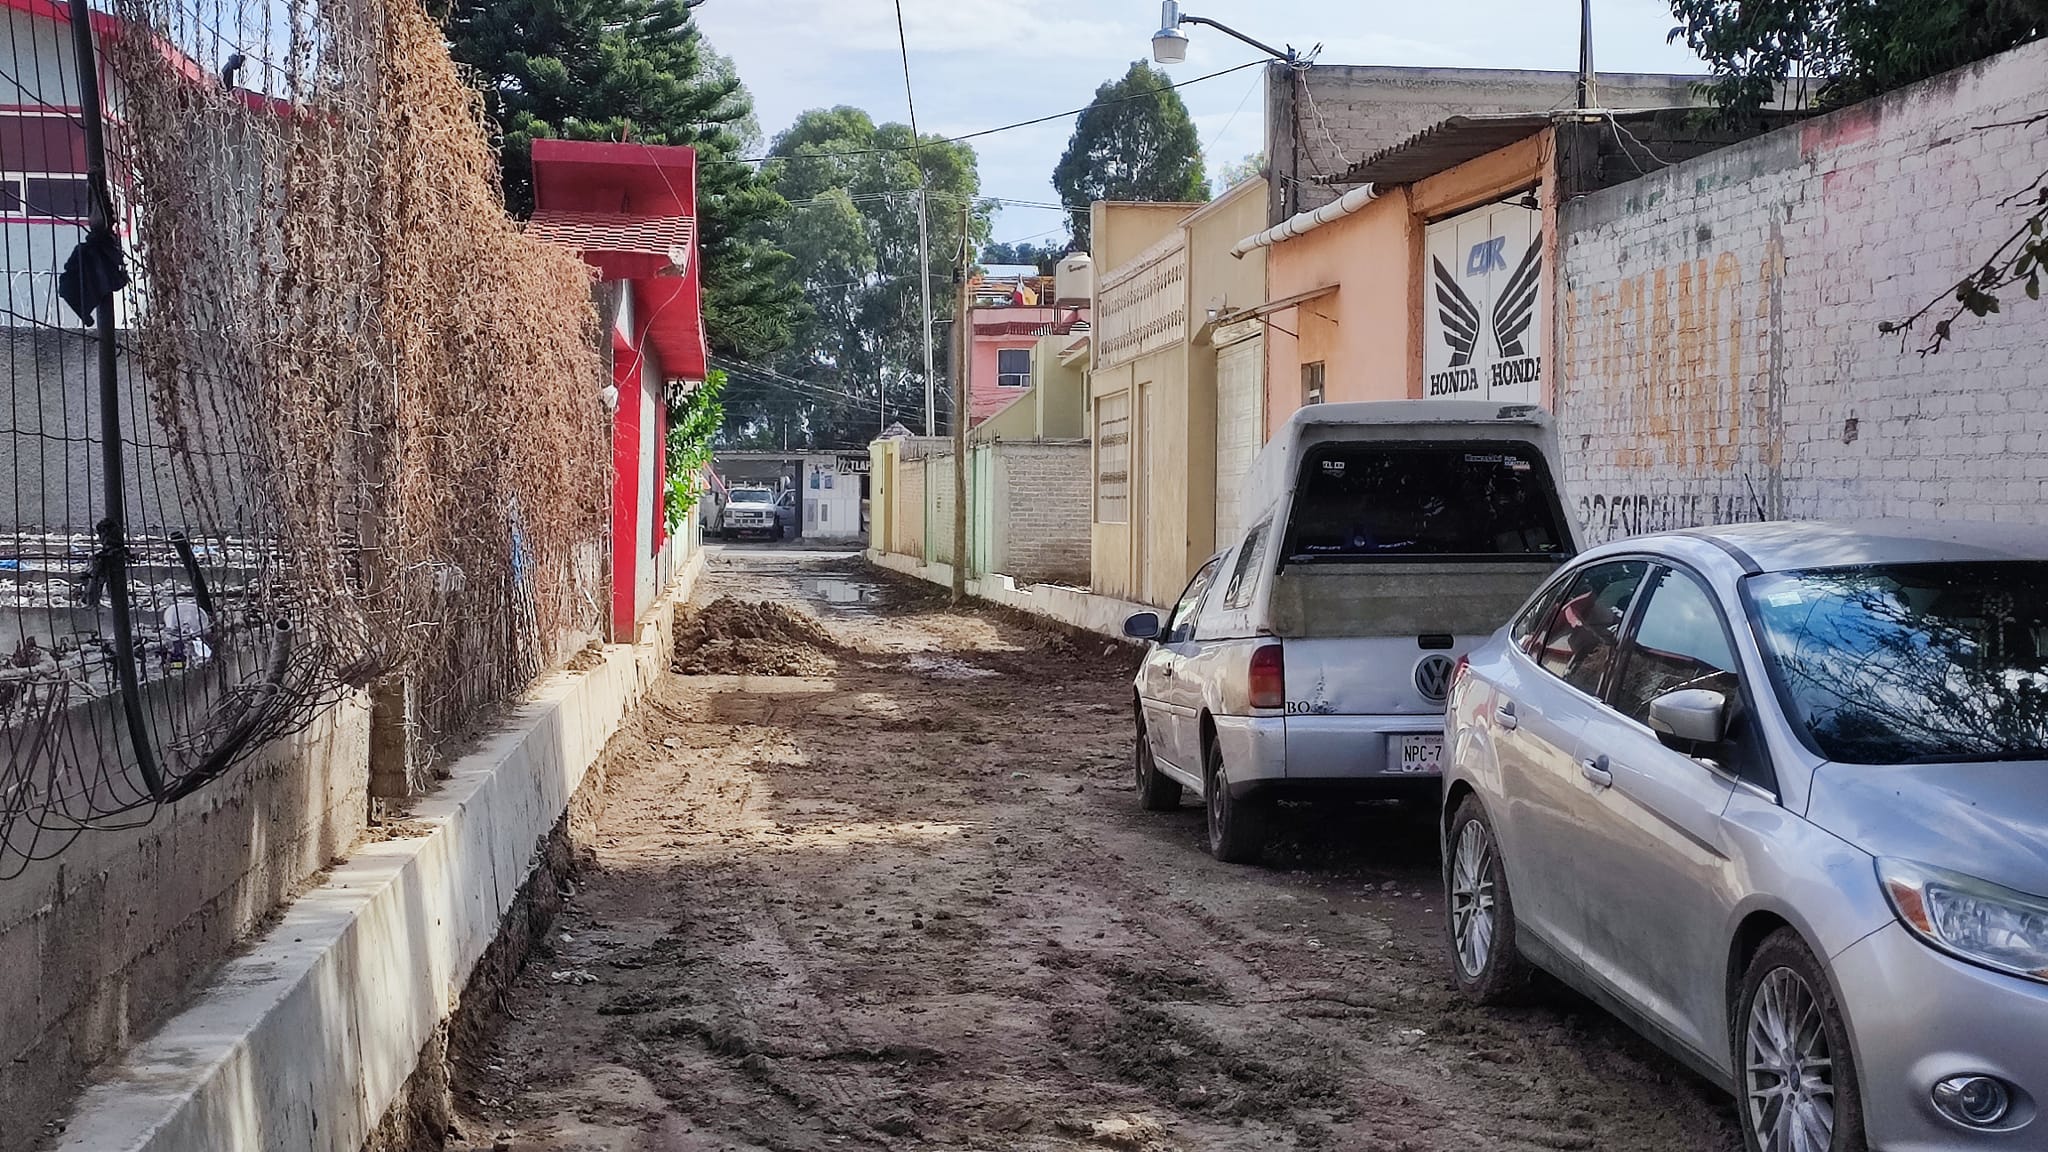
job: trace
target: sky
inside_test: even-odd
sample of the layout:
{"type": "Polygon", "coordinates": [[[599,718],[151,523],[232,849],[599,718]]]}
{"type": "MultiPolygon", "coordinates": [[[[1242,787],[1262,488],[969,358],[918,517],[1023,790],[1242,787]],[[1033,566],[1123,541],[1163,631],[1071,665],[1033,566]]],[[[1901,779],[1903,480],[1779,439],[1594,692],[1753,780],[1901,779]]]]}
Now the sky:
{"type": "MultiPolygon", "coordinates": [[[[901,0],[919,131],[953,136],[1083,107],[1101,83],[1122,76],[1132,61],[1148,57],[1161,6],[1153,0],[901,0]]],[[[1561,0],[1183,0],[1182,12],[1219,20],[1261,41],[1305,51],[1321,43],[1321,63],[1574,70],[1578,62],[1579,4],[1561,0]]],[[[771,139],[805,110],[844,104],[864,108],[879,122],[908,120],[894,0],[704,0],[695,17],[713,47],[732,58],[754,98],[761,127],[771,139]]],[[[1666,0],[1593,0],[1595,58],[1601,72],[1699,72],[1701,64],[1684,46],[1665,43],[1674,21],[1666,0]]],[[[1261,150],[1263,69],[1253,68],[1179,89],[1197,125],[1211,172],[1261,150]]],[[[1049,177],[1072,132],[1071,116],[1057,121],[975,140],[984,194],[1010,200],[1056,203],[1049,177]]],[[[1178,82],[1261,58],[1256,50],[1210,28],[1190,25],[1188,60],[1165,69],[1178,82]]],[[[1058,211],[1008,205],[995,217],[994,241],[1043,243],[1065,237],[1058,211]]]]}

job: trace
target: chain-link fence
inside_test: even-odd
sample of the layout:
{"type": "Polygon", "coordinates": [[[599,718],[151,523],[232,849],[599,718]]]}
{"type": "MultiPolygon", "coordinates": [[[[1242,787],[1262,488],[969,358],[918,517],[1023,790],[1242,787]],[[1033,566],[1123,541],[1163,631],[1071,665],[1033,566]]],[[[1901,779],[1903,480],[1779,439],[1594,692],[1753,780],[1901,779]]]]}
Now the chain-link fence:
{"type": "Polygon", "coordinates": [[[0,431],[0,878],[88,829],[134,822],[216,777],[252,748],[303,723],[339,691],[395,676],[410,681],[427,744],[458,740],[601,625],[609,451],[588,272],[571,256],[526,240],[500,206],[494,158],[474,94],[459,81],[437,28],[408,0],[95,0],[88,13],[43,0],[0,0],[0,260],[6,274],[4,358],[11,403],[0,431]]]}

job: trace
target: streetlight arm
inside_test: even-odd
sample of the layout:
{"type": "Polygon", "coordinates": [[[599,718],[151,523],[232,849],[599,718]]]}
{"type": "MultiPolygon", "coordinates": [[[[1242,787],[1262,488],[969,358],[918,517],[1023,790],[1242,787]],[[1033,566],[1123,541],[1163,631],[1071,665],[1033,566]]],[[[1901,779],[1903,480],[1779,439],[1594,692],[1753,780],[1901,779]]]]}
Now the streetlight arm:
{"type": "Polygon", "coordinates": [[[1297,54],[1291,49],[1284,52],[1240,32],[1220,22],[1207,18],[1190,15],[1180,15],[1178,22],[1184,24],[1197,24],[1212,27],[1268,54],[1289,63],[1297,62],[1297,54]]]}

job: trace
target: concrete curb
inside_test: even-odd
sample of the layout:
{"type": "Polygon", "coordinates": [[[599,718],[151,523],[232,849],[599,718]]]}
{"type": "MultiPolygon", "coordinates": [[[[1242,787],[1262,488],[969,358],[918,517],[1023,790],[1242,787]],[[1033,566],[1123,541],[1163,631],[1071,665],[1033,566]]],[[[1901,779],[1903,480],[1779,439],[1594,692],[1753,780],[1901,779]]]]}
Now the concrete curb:
{"type": "Polygon", "coordinates": [[[412,813],[411,822],[432,828],[427,835],[363,845],[319,887],[288,907],[277,926],[220,971],[194,1005],[171,1020],[84,1094],[73,1112],[58,1152],[359,1152],[408,1079],[429,1039],[452,1012],[470,974],[499,933],[502,919],[536,862],[536,853],[620,722],[667,667],[676,605],[686,600],[705,559],[700,550],[641,625],[636,644],[610,646],[600,667],[581,674],[559,673],[543,681],[495,734],[453,766],[452,777],[412,813]]]}
{"type": "MultiPolygon", "coordinates": [[[[1056,585],[1020,585],[1010,576],[992,574],[968,579],[965,585],[970,596],[1122,641],[1124,620],[1137,612],[1156,611],[1149,606],[1056,585]]],[[[952,574],[950,564],[922,564],[914,558],[870,549],[865,554],[869,561],[883,568],[951,588],[952,574]]]]}

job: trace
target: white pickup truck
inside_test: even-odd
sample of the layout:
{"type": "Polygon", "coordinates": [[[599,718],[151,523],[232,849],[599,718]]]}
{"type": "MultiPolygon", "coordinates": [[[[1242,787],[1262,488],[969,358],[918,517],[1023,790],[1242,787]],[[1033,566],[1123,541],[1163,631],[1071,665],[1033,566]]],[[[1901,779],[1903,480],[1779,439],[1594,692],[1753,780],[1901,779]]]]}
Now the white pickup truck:
{"type": "Polygon", "coordinates": [[[1464,401],[1400,401],[1304,407],[1277,433],[1255,462],[1245,504],[1254,526],[1201,568],[1169,614],[1140,613],[1126,622],[1126,635],[1152,642],[1136,679],[1136,772],[1141,803],[1148,808],[1173,808],[1186,790],[1206,802],[1211,852],[1222,860],[1250,861],[1263,850],[1266,806],[1276,797],[1340,794],[1433,801],[1441,789],[1445,702],[1457,659],[1506,621],[1538,585],[1580,549],[1575,524],[1561,500],[1559,454],[1549,417],[1533,407],[1464,401]]]}
{"type": "Polygon", "coordinates": [[[782,533],[776,496],[767,488],[737,487],[731,490],[731,494],[720,516],[719,535],[721,539],[730,540],[746,534],[755,534],[768,539],[780,538],[782,533]]]}

